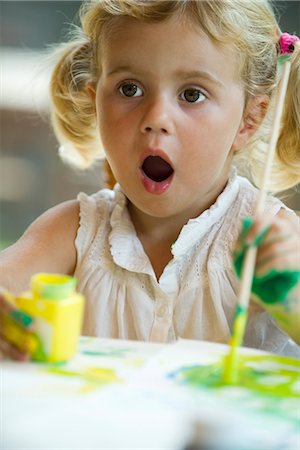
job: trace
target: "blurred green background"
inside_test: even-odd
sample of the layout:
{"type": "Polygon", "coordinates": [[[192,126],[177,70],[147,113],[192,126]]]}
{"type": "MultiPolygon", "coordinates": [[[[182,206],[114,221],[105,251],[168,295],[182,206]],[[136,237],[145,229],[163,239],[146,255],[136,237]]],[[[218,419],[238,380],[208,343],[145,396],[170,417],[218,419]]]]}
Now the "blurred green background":
{"type": "MultiPolygon", "coordinates": [[[[47,85],[50,73],[45,64],[45,54],[51,45],[66,40],[70,23],[78,21],[77,14],[81,1],[12,1],[1,0],[0,8],[1,91],[0,103],[1,113],[0,172],[0,248],[4,248],[18,238],[35,218],[48,208],[62,201],[73,198],[81,191],[91,193],[99,189],[103,184],[101,173],[101,165],[83,173],[70,168],[61,161],[58,155],[58,145],[49,123],[47,85]]],[[[279,14],[281,29],[300,35],[300,1],[274,1],[279,14]]],[[[291,207],[300,210],[300,195],[292,191],[283,200],[291,207]]]]}

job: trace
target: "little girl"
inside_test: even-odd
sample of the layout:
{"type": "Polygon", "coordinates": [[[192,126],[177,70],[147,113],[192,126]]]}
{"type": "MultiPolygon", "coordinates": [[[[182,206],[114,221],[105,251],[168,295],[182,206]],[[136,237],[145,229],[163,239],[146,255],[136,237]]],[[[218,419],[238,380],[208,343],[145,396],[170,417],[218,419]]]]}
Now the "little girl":
{"type": "MultiPolygon", "coordinates": [[[[80,193],[77,200],[64,203],[48,211],[35,221],[16,244],[2,252],[0,260],[0,285],[14,292],[27,289],[30,277],[37,272],[56,272],[74,275],[78,280],[78,288],[87,298],[83,334],[104,337],[166,342],[179,338],[198,339],[228,343],[240,283],[233,270],[232,253],[246,243],[251,243],[267,225],[268,230],[258,248],[256,276],[261,276],[273,269],[300,270],[299,223],[296,215],[275,198],[268,196],[264,217],[257,217],[249,232],[238,241],[242,218],[253,215],[258,192],[246,178],[237,175],[237,163],[259,180],[269,133],[269,115],[280,77],[277,54],[283,51],[280,41],[281,33],[268,1],[211,1],[91,0],[83,5],[81,12],[82,27],[73,41],[61,48],[51,83],[54,128],[62,146],[86,167],[95,162],[103,148],[117,183],[113,190],[104,189],[91,196],[80,193]]],[[[299,283],[287,295],[285,302],[291,310],[291,322],[277,324],[273,318],[272,299],[257,299],[251,302],[244,345],[279,353],[299,355],[299,327],[290,324],[299,308],[299,283]]],[[[295,50],[281,133],[278,143],[272,190],[284,190],[300,182],[300,146],[300,53],[295,50]]],[[[297,38],[289,35],[288,52],[293,51],[297,38]]],[[[7,354],[12,352],[9,345],[3,338],[0,344],[7,354]]]]}

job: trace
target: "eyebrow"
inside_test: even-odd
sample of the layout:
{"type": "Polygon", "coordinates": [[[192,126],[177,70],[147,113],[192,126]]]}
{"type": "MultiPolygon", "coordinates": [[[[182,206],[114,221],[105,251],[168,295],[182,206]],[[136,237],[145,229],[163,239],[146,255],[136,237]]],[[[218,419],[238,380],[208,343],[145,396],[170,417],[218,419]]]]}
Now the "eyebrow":
{"type": "MultiPolygon", "coordinates": [[[[210,73],[206,71],[198,70],[184,71],[186,70],[180,70],[176,72],[176,76],[181,79],[202,78],[219,86],[220,87],[225,88],[225,85],[217,78],[210,73]]],[[[120,73],[127,72],[131,72],[134,70],[129,66],[121,66],[108,72],[108,76],[114,75],[120,73]]],[[[144,72],[142,71],[138,70],[140,71],[138,72],[144,72]]]]}
{"type": "Polygon", "coordinates": [[[176,75],[181,78],[185,79],[196,78],[203,78],[210,82],[212,82],[220,87],[221,87],[225,88],[224,84],[217,78],[209,72],[200,70],[193,70],[191,71],[180,71],[176,72],[176,75]]]}

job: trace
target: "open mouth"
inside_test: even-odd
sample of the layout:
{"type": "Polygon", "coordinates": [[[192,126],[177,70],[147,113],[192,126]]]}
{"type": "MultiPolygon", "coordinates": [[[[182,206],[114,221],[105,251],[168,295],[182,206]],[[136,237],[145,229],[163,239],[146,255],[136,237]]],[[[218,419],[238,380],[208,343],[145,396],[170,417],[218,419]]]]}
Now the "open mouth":
{"type": "Polygon", "coordinates": [[[148,156],[144,161],[141,168],[145,175],[151,180],[155,182],[162,182],[166,180],[173,174],[174,170],[169,163],[159,156],[148,156]]]}

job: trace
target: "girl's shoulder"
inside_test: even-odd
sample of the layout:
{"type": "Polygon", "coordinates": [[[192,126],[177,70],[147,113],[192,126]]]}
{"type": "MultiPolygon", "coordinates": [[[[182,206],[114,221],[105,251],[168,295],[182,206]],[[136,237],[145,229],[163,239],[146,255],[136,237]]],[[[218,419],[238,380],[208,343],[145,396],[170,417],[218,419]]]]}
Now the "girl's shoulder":
{"type": "Polygon", "coordinates": [[[55,272],[72,274],[75,268],[76,260],[76,253],[74,245],[74,241],[77,231],[79,222],[78,218],[79,206],[78,202],[76,200],[65,202],[50,209],[45,212],[34,221],[16,243],[9,247],[0,254],[0,284],[13,292],[18,292],[27,288],[30,279],[32,275],[38,272],[55,272]]]}

